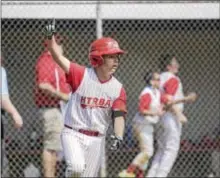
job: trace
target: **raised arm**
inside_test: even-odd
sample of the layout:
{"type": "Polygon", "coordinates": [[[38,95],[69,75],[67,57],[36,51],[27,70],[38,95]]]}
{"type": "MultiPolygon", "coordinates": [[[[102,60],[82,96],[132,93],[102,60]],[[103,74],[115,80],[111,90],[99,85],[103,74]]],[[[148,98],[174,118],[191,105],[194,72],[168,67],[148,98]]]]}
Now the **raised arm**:
{"type": "Polygon", "coordinates": [[[44,36],[48,39],[48,48],[51,53],[53,57],[53,58],[58,65],[68,74],[70,66],[70,62],[67,58],[63,56],[59,46],[56,42],[55,36],[56,32],[55,25],[55,18],[52,23],[53,24],[48,25],[43,28],[43,32],[44,36]]]}
{"type": "Polygon", "coordinates": [[[56,43],[55,36],[53,35],[51,40],[48,41],[48,48],[52,56],[55,61],[65,72],[66,73],[70,72],[69,71],[70,66],[70,62],[68,58],[67,60],[66,56],[65,58],[61,52],[59,45],[56,43]]]}

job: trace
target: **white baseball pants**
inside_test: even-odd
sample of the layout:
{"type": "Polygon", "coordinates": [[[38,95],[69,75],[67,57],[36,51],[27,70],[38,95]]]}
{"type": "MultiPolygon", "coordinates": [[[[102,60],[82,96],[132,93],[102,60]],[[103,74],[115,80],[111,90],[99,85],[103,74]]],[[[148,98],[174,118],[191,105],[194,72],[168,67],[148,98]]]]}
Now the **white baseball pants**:
{"type": "Polygon", "coordinates": [[[147,177],[167,177],[174,164],[177,157],[180,145],[180,141],[182,128],[182,124],[180,123],[176,117],[176,116],[171,113],[168,112],[162,117],[160,122],[162,130],[162,132],[159,132],[157,140],[158,142],[158,150],[157,150],[152,162],[151,168],[148,172],[147,177]]]}
{"type": "Polygon", "coordinates": [[[103,136],[89,136],[81,133],[72,129],[67,128],[65,127],[62,132],[61,137],[64,154],[67,166],[66,171],[66,177],[96,177],[98,176],[98,172],[100,168],[101,158],[103,150],[105,137],[103,136]]]}

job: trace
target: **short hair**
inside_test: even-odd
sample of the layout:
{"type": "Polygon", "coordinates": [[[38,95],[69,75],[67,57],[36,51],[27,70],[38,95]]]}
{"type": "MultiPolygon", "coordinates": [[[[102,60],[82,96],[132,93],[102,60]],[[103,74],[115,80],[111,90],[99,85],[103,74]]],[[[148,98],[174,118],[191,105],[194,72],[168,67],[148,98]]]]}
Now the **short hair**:
{"type": "Polygon", "coordinates": [[[153,71],[151,70],[147,72],[146,73],[144,77],[144,80],[148,86],[149,84],[150,86],[150,82],[153,78],[155,73],[156,73],[160,74],[159,70],[155,70],[153,71]]]}
{"type": "Polygon", "coordinates": [[[171,54],[167,54],[163,56],[162,56],[159,61],[160,61],[160,70],[162,71],[166,70],[166,68],[170,63],[171,65],[171,60],[177,55],[171,54]]]}

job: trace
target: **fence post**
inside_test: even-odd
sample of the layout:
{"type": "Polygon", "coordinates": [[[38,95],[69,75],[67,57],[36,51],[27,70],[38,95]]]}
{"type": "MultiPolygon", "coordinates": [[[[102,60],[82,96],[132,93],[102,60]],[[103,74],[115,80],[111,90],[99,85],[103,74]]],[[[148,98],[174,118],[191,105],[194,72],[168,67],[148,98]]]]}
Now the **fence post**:
{"type": "MultiPolygon", "coordinates": [[[[100,0],[98,0],[96,6],[96,27],[97,39],[101,38],[102,36],[102,24],[101,9],[101,4],[100,0]]],[[[107,155],[105,154],[105,150],[103,150],[101,166],[100,171],[100,177],[106,177],[107,173],[106,168],[107,170],[106,163],[107,165],[106,161],[106,157],[107,155]]]]}
{"type": "Polygon", "coordinates": [[[97,39],[102,37],[102,25],[101,10],[101,4],[100,0],[98,0],[96,6],[96,25],[97,39]]]}

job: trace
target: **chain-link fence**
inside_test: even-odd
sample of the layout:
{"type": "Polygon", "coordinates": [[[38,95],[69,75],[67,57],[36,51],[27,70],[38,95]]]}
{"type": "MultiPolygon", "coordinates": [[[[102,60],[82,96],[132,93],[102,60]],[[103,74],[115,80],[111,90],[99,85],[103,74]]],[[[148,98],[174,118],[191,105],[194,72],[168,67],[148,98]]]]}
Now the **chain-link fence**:
{"type": "MultiPolygon", "coordinates": [[[[151,69],[158,69],[161,57],[166,54],[175,54],[181,66],[179,75],[182,80],[185,92],[194,91],[198,93],[199,98],[195,104],[186,105],[184,112],[190,120],[183,128],[182,143],[178,158],[169,176],[195,177],[200,176],[207,176],[212,173],[219,176],[219,159],[216,159],[220,151],[220,140],[219,91],[219,65],[220,57],[219,53],[220,39],[220,25],[219,20],[149,20],[102,20],[102,26],[103,36],[110,36],[115,38],[119,42],[120,46],[128,52],[122,59],[119,70],[115,74],[118,79],[124,84],[127,94],[128,101],[127,103],[128,109],[127,122],[124,147],[119,152],[115,153],[109,152],[107,147],[106,152],[107,176],[111,177],[116,176],[121,170],[126,168],[138,152],[137,140],[134,138],[132,130],[132,119],[137,111],[138,101],[138,97],[145,84],[143,78],[146,72],[151,69]],[[217,163],[213,163],[215,158],[217,163]]],[[[34,70],[37,59],[44,49],[43,45],[42,28],[51,20],[39,19],[2,19],[1,24],[1,39],[2,49],[4,56],[3,64],[7,71],[10,95],[13,102],[21,114],[24,120],[24,128],[17,132],[13,127],[8,115],[4,118],[5,127],[6,161],[3,176],[16,177],[24,176],[24,170],[28,168],[31,163],[38,169],[41,175],[42,169],[41,161],[42,145],[42,138],[43,134],[42,123],[38,115],[38,109],[34,102],[35,75],[34,70]]],[[[96,37],[96,20],[58,19],[56,22],[57,29],[64,38],[64,53],[70,59],[74,59],[80,64],[88,66],[88,48],[90,44],[96,37]]],[[[64,161],[57,164],[58,169],[57,176],[62,178],[64,175],[65,164],[64,161]]]]}

